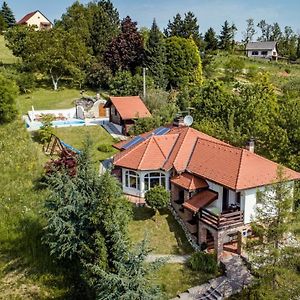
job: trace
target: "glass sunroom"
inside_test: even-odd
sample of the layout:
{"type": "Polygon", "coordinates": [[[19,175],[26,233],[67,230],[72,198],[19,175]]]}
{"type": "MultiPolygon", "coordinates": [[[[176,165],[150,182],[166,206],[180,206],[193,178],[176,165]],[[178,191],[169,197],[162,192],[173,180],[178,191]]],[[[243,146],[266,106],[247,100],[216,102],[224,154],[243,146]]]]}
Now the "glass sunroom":
{"type": "Polygon", "coordinates": [[[151,188],[157,185],[163,186],[169,191],[169,173],[160,170],[140,171],[136,171],[122,168],[122,182],[123,192],[127,194],[140,197],[144,197],[145,193],[151,188]]]}

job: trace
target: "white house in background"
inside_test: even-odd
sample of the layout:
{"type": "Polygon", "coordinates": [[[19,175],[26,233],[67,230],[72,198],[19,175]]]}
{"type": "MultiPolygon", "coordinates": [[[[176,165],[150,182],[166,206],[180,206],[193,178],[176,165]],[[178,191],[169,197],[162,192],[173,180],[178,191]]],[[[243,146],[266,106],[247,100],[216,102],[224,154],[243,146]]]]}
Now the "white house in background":
{"type": "Polygon", "coordinates": [[[30,13],[29,13],[23,17],[20,21],[17,22],[17,24],[22,25],[32,26],[36,26],[37,27],[36,30],[46,30],[51,29],[53,25],[51,21],[43,14],[38,10],[35,11],[30,13]]]}
{"type": "Polygon", "coordinates": [[[266,42],[251,42],[247,43],[246,48],[246,52],[248,57],[255,58],[263,58],[273,60],[277,60],[279,55],[278,54],[277,46],[277,42],[273,41],[268,41],[266,42]]]}
{"type": "MultiPolygon", "coordinates": [[[[156,185],[161,185],[171,192],[171,204],[173,208],[173,213],[179,217],[190,239],[199,245],[215,248],[219,259],[223,249],[234,249],[239,254],[241,250],[242,238],[252,234],[250,223],[255,214],[257,204],[257,190],[262,191],[276,180],[278,164],[254,153],[254,142],[250,141],[246,149],[235,147],[189,127],[177,125],[158,128],[150,132],[145,133],[126,141],[120,142],[114,146],[121,151],[114,156],[113,163],[114,167],[113,172],[121,181],[124,193],[137,203],[141,203],[147,190],[156,185]]],[[[285,174],[293,191],[294,180],[300,180],[300,173],[284,167],[285,174]]]]}

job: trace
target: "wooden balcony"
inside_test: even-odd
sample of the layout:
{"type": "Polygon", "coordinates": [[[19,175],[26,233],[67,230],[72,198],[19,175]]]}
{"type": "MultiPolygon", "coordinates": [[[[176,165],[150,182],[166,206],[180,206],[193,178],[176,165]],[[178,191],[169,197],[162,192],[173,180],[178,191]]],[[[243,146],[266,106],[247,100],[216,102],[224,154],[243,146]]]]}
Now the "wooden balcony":
{"type": "Polygon", "coordinates": [[[218,230],[223,229],[227,227],[230,227],[239,225],[243,224],[244,212],[242,211],[229,212],[223,213],[219,215],[214,214],[207,209],[204,208],[200,210],[200,220],[218,230]]]}

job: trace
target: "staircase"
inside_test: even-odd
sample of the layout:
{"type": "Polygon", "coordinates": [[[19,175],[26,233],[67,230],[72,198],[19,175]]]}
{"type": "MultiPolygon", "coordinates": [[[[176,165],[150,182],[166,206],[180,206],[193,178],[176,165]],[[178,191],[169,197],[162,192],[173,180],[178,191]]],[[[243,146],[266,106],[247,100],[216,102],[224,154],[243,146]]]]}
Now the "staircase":
{"type": "Polygon", "coordinates": [[[188,289],[187,291],[179,295],[172,300],[222,300],[227,298],[234,294],[239,293],[246,286],[250,284],[252,280],[252,276],[249,271],[241,257],[237,255],[231,255],[230,257],[226,258],[222,261],[225,267],[225,275],[211,280],[208,283],[188,289]]]}

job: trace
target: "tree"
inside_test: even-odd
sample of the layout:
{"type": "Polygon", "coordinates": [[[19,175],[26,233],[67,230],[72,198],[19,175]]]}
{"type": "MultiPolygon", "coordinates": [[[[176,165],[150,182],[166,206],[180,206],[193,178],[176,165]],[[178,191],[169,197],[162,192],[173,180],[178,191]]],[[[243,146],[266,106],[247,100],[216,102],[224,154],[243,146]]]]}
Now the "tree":
{"type": "Polygon", "coordinates": [[[237,29],[235,25],[234,24],[230,25],[229,26],[229,22],[226,20],[223,25],[222,28],[219,38],[219,45],[220,49],[222,49],[228,51],[232,49],[234,45],[234,36],[235,32],[237,29]]]}
{"type": "Polygon", "coordinates": [[[157,214],[157,212],[159,209],[167,207],[170,201],[170,193],[162,186],[157,185],[155,186],[146,192],[145,197],[145,201],[148,206],[155,210],[155,214],[157,214]]]}
{"type": "Polygon", "coordinates": [[[245,61],[237,57],[232,57],[226,62],[225,67],[225,75],[227,80],[230,81],[235,79],[237,75],[243,74],[242,73],[244,68],[245,68],[245,61]]]}
{"type": "Polygon", "coordinates": [[[162,88],[166,88],[167,82],[165,72],[166,58],[166,54],[165,43],[163,35],[160,31],[154,18],[153,22],[146,45],[145,56],[145,64],[149,71],[153,79],[156,86],[162,88]]]}
{"type": "Polygon", "coordinates": [[[16,118],[17,114],[15,99],[18,93],[18,90],[14,82],[6,78],[2,75],[0,73],[0,124],[2,124],[10,122],[16,118]]]}
{"type": "Polygon", "coordinates": [[[213,28],[211,26],[207,31],[204,36],[204,42],[206,43],[205,48],[207,50],[217,50],[218,46],[218,40],[215,32],[213,28]]]}
{"type": "Polygon", "coordinates": [[[76,176],[71,176],[68,172],[61,170],[53,173],[46,179],[50,193],[45,205],[47,223],[45,230],[44,242],[50,247],[51,253],[58,262],[64,263],[73,277],[76,286],[86,288],[82,292],[85,296],[94,299],[118,299],[120,295],[125,299],[155,299],[153,295],[158,295],[159,290],[151,285],[148,276],[152,266],[145,265],[145,257],[148,253],[144,242],[137,250],[132,250],[128,237],[127,228],[131,215],[131,207],[128,201],[124,198],[120,185],[114,177],[108,173],[99,176],[92,167],[88,151],[89,143],[77,158],[77,169],[76,176]]]}
{"type": "Polygon", "coordinates": [[[197,19],[194,14],[190,11],[188,13],[184,14],[184,18],[182,18],[180,14],[175,14],[177,15],[173,18],[173,22],[169,21],[167,27],[164,31],[164,32],[167,37],[171,37],[175,36],[179,37],[188,38],[192,37],[194,40],[197,46],[200,47],[201,43],[201,37],[199,31],[199,27],[197,19]]]}
{"type": "Polygon", "coordinates": [[[93,55],[97,57],[99,60],[103,60],[106,49],[114,38],[117,37],[120,31],[120,23],[119,14],[116,8],[115,8],[110,0],[102,0],[97,2],[90,2],[88,6],[88,10],[90,11],[91,22],[90,23],[90,34],[89,45],[93,50],[93,55]]]}
{"type": "Polygon", "coordinates": [[[278,41],[280,40],[282,36],[282,32],[278,23],[276,21],[271,27],[270,40],[273,41],[278,41]]]}
{"type": "Polygon", "coordinates": [[[271,29],[272,25],[268,24],[267,24],[265,20],[261,20],[257,25],[257,27],[259,27],[261,31],[261,36],[257,39],[260,41],[270,41],[271,29]]]}
{"type": "Polygon", "coordinates": [[[7,25],[3,17],[1,11],[0,14],[0,34],[4,33],[2,32],[5,31],[7,29],[7,25]]]}
{"type": "Polygon", "coordinates": [[[49,142],[51,137],[54,132],[54,130],[52,126],[52,121],[55,119],[53,115],[49,114],[46,114],[45,116],[44,114],[41,121],[42,125],[38,131],[39,139],[43,144],[49,142]]]}
{"type": "Polygon", "coordinates": [[[198,85],[202,83],[202,71],[201,60],[198,48],[192,38],[187,39],[179,37],[171,37],[166,40],[166,54],[167,58],[166,73],[168,80],[168,88],[178,88],[187,85],[198,85]]]}
{"type": "Polygon", "coordinates": [[[3,17],[5,22],[9,28],[15,25],[16,21],[14,15],[12,11],[9,7],[7,3],[4,0],[1,10],[1,14],[3,17]]]}
{"type": "Polygon", "coordinates": [[[258,203],[255,218],[253,221],[252,226],[254,233],[259,239],[249,242],[248,249],[250,259],[254,266],[255,272],[258,278],[252,292],[257,296],[257,299],[297,299],[300,285],[300,279],[296,274],[294,257],[298,250],[286,243],[286,237],[291,233],[294,219],[293,206],[293,198],[290,181],[285,175],[283,167],[279,167],[277,171],[277,177],[273,185],[267,188],[263,191],[259,191],[257,195],[258,203]],[[294,282],[291,285],[290,281],[294,282]]]}
{"type": "Polygon", "coordinates": [[[133,22],[128,15],[121,23],[121,33],[115,38],[112,41],[109,45],[105,55],[108,64],[114,73],[119,70],[129,70],[133,73],[135,72],[136,68],[142,64],[144,52],[143,43],[142,37],[138,31],[136,22],[133,22]]]}
{"type": "Polygon", "coordinates": [[[254,19],[252,18],[250,18],[246,20],[247,25],[246,30],[243,34],[244,38],[243,41],[246,45],[248,42],[252,42],[254,36],[256,32],[254,24],[254,19]]]}

